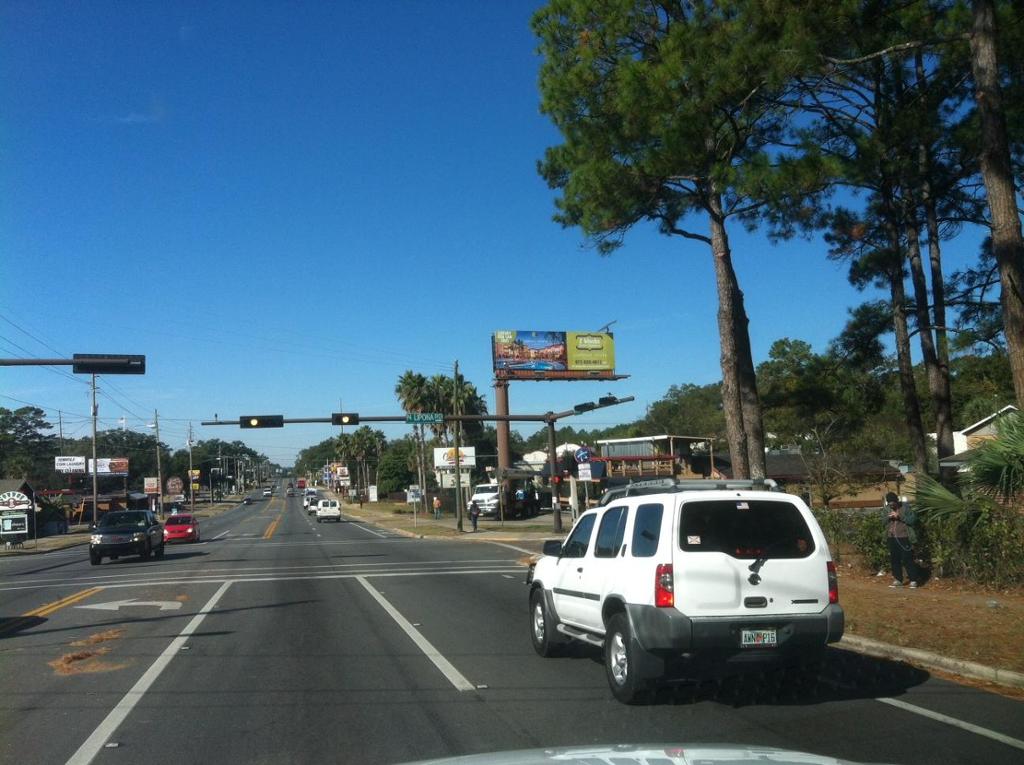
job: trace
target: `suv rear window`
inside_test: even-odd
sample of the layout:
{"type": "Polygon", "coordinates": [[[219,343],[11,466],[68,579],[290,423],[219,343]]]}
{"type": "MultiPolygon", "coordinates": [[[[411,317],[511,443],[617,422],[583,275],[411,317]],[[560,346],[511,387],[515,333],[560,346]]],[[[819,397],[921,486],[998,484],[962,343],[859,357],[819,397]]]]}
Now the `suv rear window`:
{"type": "Polygon", "coordinates": [[[634,522],[632,540],[632,557],[651,557],[657,554],[663,513],[663,504],[641,504],[637,509],[634,522]]]}
{"type": "Polygon", "coordinates": [[[814,548],[812,535],[798,508],[788,501],[736,500],[710,500],[687,502],[683,507],[680,529],[680,545],[683,550],[691,552],[719,552],[738,558],[801,558],[810,555],[814,548]]]}

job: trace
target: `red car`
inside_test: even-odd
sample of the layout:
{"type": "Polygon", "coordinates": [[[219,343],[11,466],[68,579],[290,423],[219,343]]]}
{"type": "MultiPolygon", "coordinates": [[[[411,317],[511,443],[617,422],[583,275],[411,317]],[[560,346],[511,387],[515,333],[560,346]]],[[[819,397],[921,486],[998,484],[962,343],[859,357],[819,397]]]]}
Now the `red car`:
{"type": "Polygon", "coordinates": [[[183,541],[200,542],[200,526],[197,518],[190,514],[175,514],[166,519],[163,532],[165,542],[183,541]]]}

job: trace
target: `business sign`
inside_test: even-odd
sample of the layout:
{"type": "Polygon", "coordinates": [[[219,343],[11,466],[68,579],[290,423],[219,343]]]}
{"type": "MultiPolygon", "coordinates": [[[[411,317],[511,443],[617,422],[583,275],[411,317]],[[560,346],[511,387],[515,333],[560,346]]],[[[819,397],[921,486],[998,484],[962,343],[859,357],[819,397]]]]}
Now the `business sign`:
{"type": "Polygon", "coordinates": [[[192,469],[188,471],[190,478],[194,481],[198,481],[201,475],[201,471],[198,469],[192,469]]]}
{"type": "Polygon", "coordinates": [[[159,483],[159,477],[144,477],[144,493],[149,494],[160,494],[159,483]]]}
{"type": "Polygon", "coordinates": [[[19,510],[28,510],[32,509],[32,503],[28,496],[18,491],[10,491],[0,494],[0,510],[6,510],[10,511],[19,510]]]}
{"type": "MultiPolygon", "coordinates": [[[[128,458],[100,458],[95,461],[95,473],[99,475],[122,476],[127,476],[129,473],[129,462],[128,458]]],[[[88,472],[92,475],[94,466],[93,460],[88,460],[88,472]]]]}
{"type": "Polygon", "coordinates": [[[55,471],[61,473],[78,473],[85,474],[87,469],[85,457],[71,456],[55,456],[55,471]]]}
{"type": "Polygon", "coordinates": [[[422,493],[419,485],[410,485],[407,490],[407,503],[416,503],[422,500],[422,493]]]}
{"type": "Polygon", "coordinates": [[[28,531],[28,515],[23,513],[9,514],[0,516],[0,535],[27,535],[28,531]]]}
{"type": "Polygon", "coordinates": [[[457,457],[458,455],[458,463],[463,467],[476,467],[476,462],[475,447],[460,447],[457,455],[455,447],[444,447],[440,448],[434,448],[434,465],[435,469],[451,469],[456,467],[457,457]]]}
{"type": "Polygon", "coordinates": [[[444,413],[414,413],[406,413],[405,424],[443,424],[444,420],[444,413]]]}
{"type": "Polygon", "coordinates": [[[201,487],[199,482],[194,482],[191,485],[192,492],[199,491],[201,487]]]}
{"type": "Polygon", "coordinates": [[[170,477],[166,483],[166,489],[168,494],[175,495],[183,493],[184,484],[181,478],[177,477],[170,477]]]}
{"type": "Polygon", "coordinates": [[[378,502],[378,489],[376,485],[370,485],[368,488],[368,501],[372,503],[378,502]]]}
{"type": "MultiPolygon", "coordinates": [[[[456,473],[452,470],[434,474],[439,477],[439,484],[442,489],[453,489],[457,488],[456,473]]],[[[471,487],[471,470],[464,469],[460,472],[461,478],[457,484],[464,489],[471,487]]]]}
{"type": "Polygon", "coordinates": [[[496,377],[503,379],[587,379],[616,377],[614,366],[614,341],[612,333],[596,332],[576,332],[504,330],[495,332],[492,338],[492,353],[493,367],[496,377]]]}

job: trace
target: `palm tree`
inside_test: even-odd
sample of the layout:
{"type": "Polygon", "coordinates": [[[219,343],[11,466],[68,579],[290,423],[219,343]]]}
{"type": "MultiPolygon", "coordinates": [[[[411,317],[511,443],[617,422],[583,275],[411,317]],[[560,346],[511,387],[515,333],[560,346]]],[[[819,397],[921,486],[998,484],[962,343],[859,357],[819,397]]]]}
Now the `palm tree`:
{"type": "MultiPolygon", "coordinates": [[[[395,392],[404,411],[409,413],[426,411],[425,407],[428,391],[428,381],[424,375],[407,370],[399,379],[396,385],[395,392]]],[[[416,470],[419,483],[421,488],[425,488],[426,476],[426,463],[424,438],[422,425],[416,424],[413,428],[416,447],[416,470]]]]}

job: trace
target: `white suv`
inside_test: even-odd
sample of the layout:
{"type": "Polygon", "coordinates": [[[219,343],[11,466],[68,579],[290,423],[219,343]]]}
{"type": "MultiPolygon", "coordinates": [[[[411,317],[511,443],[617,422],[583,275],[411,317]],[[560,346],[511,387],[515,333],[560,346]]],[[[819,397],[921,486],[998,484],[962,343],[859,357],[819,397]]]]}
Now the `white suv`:
{"type": "Polygon", "coordinates": [[[737,665],[802,664],[819,660],[826,645],[842,638],[845,617],[839,604],[836,572],[823,534],[807,505],[798,497],[764,489],[774,482],[734,481],[677,481],[666,479],[638,483],[606,493],[601,506],[582,514],[564,542],[546,541],[542,558],[530,568],[530,633],[535,650],[542,656],[552,656],[565,641],[576,640],[603,647],[607,678],[614,697],[627,704],[642,701],[650,690],[665,680],[693,679],[737,665]]]}

